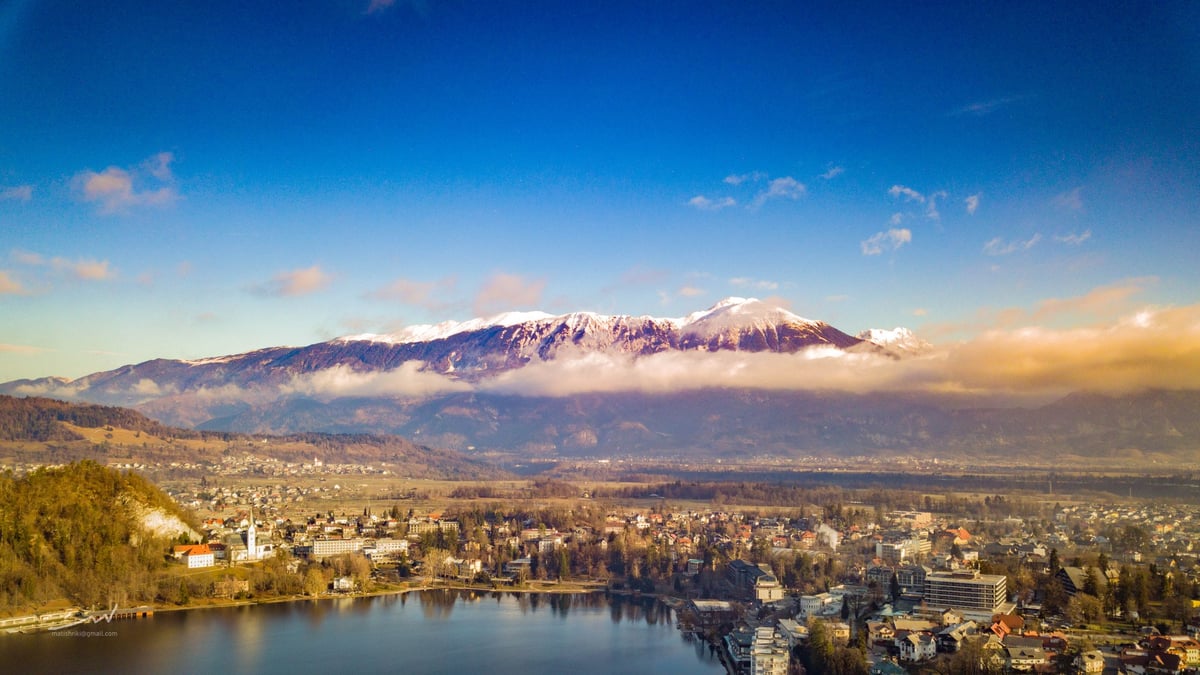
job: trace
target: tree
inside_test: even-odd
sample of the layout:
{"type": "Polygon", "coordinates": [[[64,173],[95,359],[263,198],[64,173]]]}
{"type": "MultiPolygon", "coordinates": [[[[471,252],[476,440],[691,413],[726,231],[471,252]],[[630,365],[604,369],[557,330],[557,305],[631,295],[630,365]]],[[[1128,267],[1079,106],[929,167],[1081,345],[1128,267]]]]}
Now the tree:
{"type": "Polygon", "coordinates": [[[1072,597],[1066,608],[1066,616],[1074,623],[1080,624],[1099,623],[1103,618],[1103,606],[1097,597],[1080,593],[1072,597]]]}
{"type": "Polygon", "coordinates": [[[1046,615],[1052,615],[1062,613],[1065,609],[1068,603],[1069,599],[1060,581],[1055,577],[1051,576],[1044,581],[1043,594],[1043,609],[1046,615]]]}
{"type": "Polygon", "coordinates": [[[893,572],[890,579],[890,593],[892,600],[897,600],[900,598],[902,589],[898,579],[898,575],[894,572],[893,572]]]}
{"type": "Polygon", "coordinates": [[[1089,566],[1084,568],[1084,582],[1082,591],[1090,596],[1099,597],[1099,577],[1097,571],[1093,568],[1089,566]]]}
{"type": "Polygon", "coordinates": [[[834,644],[824,621],[812,619],[809,623],[809,639],[805,661],[806,669],[810,672],[824,673],[828,671],[833,659],[834,644]]]}
{"type": "Polygon", "coordinates": [[[1057,548],[1052,548],[1049,555],[1048,566],[1051,574],[1055,574],[1060,567],[1059,552],[1058,554],[1057,548]]]}
{"type": "Polygon", "coordinates": [[[311,565],[305,573],[304,584],[304,590],[305,594],[316,597],[326,590],[327,584],[325,577],[317,565],[311,565]]]}
{"type": "Polygon", "coordinates": [[[938,671],[951,675],[990,675],[1002,673],[1004,668],[998,661],[992,658],[992,652],[983,648],[987,641],[981,635],[967,639],[963,642],[961,647],[948,662],[945,670],[938,671]]]}

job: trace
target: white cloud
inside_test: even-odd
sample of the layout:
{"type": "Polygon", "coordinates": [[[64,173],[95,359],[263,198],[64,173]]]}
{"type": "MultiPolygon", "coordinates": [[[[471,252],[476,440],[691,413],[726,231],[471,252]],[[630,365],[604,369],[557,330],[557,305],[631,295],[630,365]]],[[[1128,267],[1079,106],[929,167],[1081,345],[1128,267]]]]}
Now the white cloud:
{"type": "Polygon", "coordinates": [[[45,258],[40,254],[33,252],[26,251],[17,249],[12,252],[13,259],[18,262],[26,265],[37,266],[45,264],[45,258]]]}
{"type": "Polygon", "coordinates": [[[908,187],[899,185],[893,185],[888,191],[889,195],[895,198],[904,197],[906,201],[914,201],[920,203],[925,203],[925,197],[919,192],[908,187]]]}
{"type": "Polygon", "coordinates": [[[568,396],[586,393],[607,393],[627,391],[658,393],[725,388],[746,388],[776,390],[836,390],[858,392],[919,388],[928,375],[916,380],[911,374],[920,372],[917,359],[900,361],[872,353],[852,353],[829,347],[814,347],[795,354],[733,352],[667,352],[641,357],[617,353],[586,353],[571,357],[533,363],[521,369],[510,371],[478,385],[479,390],[530,396],[568,396]]]}
{"type": "Polygon", "coordinates": [[[18,385],[13,388],[13,394],[19,396],[42,396],[70,400],[75,398],[82,392],[90,388],[85,384],[78,384],[57,378],[18,385]]]}
{"type": "Polygon", "coordinates": [[[966,211],[968,215],[974,215],[977,210],[980,203],[981,193],[976,193],[965,198],[964,200],[966,211]]]}
{"type": "Polygon", "coordinates": [[[898,360],[878,354],[816,347],[793,354],[734,352],[667,352],[641,357],[616,353],[583,353],[530,364],[477,385],[478,390],[532,396],[569,396],[579,394],[630,391],[657,393],[719,388],[869,392],[928,392],[1033,395],[1059,395],[1074,391],[1128,392],[1149,388],[1193,388],[1200,379],[1200,305],[1168,309],[1143,309],[1105,325],[1060,330],[1028,327],[988,331],[969,341],[935,347],[925,355],[898,360]]]}
{"type": "Polygon", "coordinates": [[[308,295],[324,289],[332,280],[332,276],[324,272],[318,264],[311,267],[279,272],[268,282],[252,288],[253,292],[264,295],[288,297],[308,295]]]}
{"type": "Polygon", "coordinates": [[[1055,241],[1069,245],[1078,245],[1090,239],[1092,235],[1091,229],[1078,233],[1070,233],[1066,235],[1058,236],[1053,237],[1055,241]]]}
{"type": "Polygon", "coordinates": [[[495,273],[485,283],[476,296],[474,303],[475,316],[488,316],[494,313],[534,307],[540,304],[542,293],[547,283],[543,280],[528,280],[518,275],[503,273],[495,273]]]}
{"type": "Polygon", "coordinates": [[[807,190],[806,186],[789,176],[773,179],[768,184],[767,189],[756,195],[752,205],[756,208],[761,206],[768,200],[780,198],[795,200],[805,195],[807,190]]]}
{"type": "Polygon", "coordinates": [[[8,353],[33,354],[47,351],[46,349],[32,346],[8,344],[0,343],[0,353],[8,353]]]}
{"type": "Polygon", "coordinates": [[[344,364],[309,373],[294,375],[290,381],[279,388],[280,393],[286,395],[301,395],[324,398],[371,396],[421,397],[470,390],[469,384],[451,379],[438,373],[424,370],[425,364],[418,361],[409,361],[392,370],[359,372],[344,364]]]}
{"type": "Polygon", "coordinates": [[[1013,103],[1022,100],[1026,96],[1011,96],[973,103],[951,111],[950,116],[956,116],[965,115],[984,116],[1013,103]]]}
{"type": "Polygon", "coordinates": [[[677,290],[677,295],[684,297],[695,297],[705,294],[704,290],[694,286],[686,285],[677,290]]]}
{"type": "Polygon", "coordinates": [[[768,176],[762,172],[755,171],[747,174],[738,174],[730,175],[724,178],[725,183],[736,186],[746,182],[756,182],[764,179],[768,176]]]}
{"type": "Polygon", "coordinates": [[[10,294],[11,295],[23,294],[27,291],[20,282],[12,276],[10,272],[4,270],[0,270],[0,295],[10,294]]]}
{"type": "Polygon", "coordinates": [[[948,193],[944,191],[938,191],[931,193],[928,197],[926,212],[927,217],[936,220],[940,220],[940,214],[937,208],[937,200],[948,197],[948,193]]]}
{"type": "Polygon", "coordinates": [[[840,166],[833,166],[819,176],[825,180],[829,180],[838,176],[844,173],[844,167],[840,166]]]}
{"type": "Polygon", "coordinates": [[[1081,211],[1084,207],[1081,194],[1082,188],[1078,187],[1058,195],[1054,199],[1055,206],[1074,211],[1081,211]]]}
{"type": "Polygon", "coordinates": [[[900,225],[903,221],[904,217],[904,213],[897,212],[893,213],[889,219],[889,225],[896,226],[900,225]]]}
{"type": "Polygon", "coordinates": [[[48,259],[44,256],[38,253],[14,249],[12,256],[15,261],[28,266],[39,267],[47,266],[60,273],[64,273],[83,281],[104,281],[116,278],[117,273],[108,260],[79,259],[73,260],[59,256],[48,259]]]}
{"type": "Polygon", "coordinates": [[[174,159],[172,153],[164,152],[148,158],[137,169],[127,169],[111,165],[100,172],[86,170],[76,175],[74,183],[83,201],[99,203],[101,213],[123,213],[133,207],[146,206],[163,206],[171,204],[179,199],[179,194],[174,184],[175,180],[170,166],[174,159]]]}
{"type": "Polygon", "coordinates": [[[91,281],[101,281],[116,278],[116,271],[110,268],[109,260],[99,261],[87,259],[71,260],[60,257],[54,257],[49,263],[57,270],[67,272],[80,280],[91,281]]]}
{"type": "Polygon", "coordinates": [[[20,186],[0,187],[0,201],[16,201],[27,202],[32,199],[33,189],[33,185],[18,185],[20,186]]]}
{"type": "Polygon", "coordinates": [[[165,182],[172,182],[174,177],[171,166],[175,159],[173,153],[169,152],[161,152],[143,161],[141,166],[143,170],[160,181],[165,182]]]}
{"type": "Polygon", "coordinates": [[[1041,235],[1036,233],[1027,240],[1018,240],[1006,241],[999,237],[994,238],[985,243],[983,249],[984,253],[994,256],[999,256],[1008,255],[1020,251],[1027,251],[1034,247],[1042,239],[1041,235]]]}
{"type": "Polygon", "coordinates": [[[702,210],[714,211],[729,207],[735,206],[737,201],[730,197],[726,197],[713,200],[708,198],[703,195],[697,195],[689,200],[688,204],[693,207],[702,210]]]}
{"type": "Polygon", "coordinates": [[[729,279],[729,284],[735,287],[742,288],[750,288],[760,290],[773,291],[779,289],[779,283],[774,281],[764,280],[760,280],[744,277],[737,277],[729,279]]]}
{"type": "Polygon", "coordinates": [[[893,228],[886,231],[877,233],[860,243],[862,254],[867,256],[880,255],[886,250],[896,250],[912,241],[912,232],[906,228],[893,228]]]}
{"type": "Polygon", "coordinates": [[[163,395],[164,391],[154,380],[147,378],[142,378],[136,384],[131,387],[131,393],[137,394],[141,396],[151,397],[155,397],[163,395]]]}

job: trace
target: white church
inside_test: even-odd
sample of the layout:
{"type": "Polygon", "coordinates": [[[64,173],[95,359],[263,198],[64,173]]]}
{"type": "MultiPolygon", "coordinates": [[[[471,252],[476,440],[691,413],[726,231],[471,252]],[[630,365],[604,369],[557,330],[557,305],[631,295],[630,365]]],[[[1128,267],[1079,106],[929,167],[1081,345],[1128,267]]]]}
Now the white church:
{"type": "Polygon", "coordinates": [[[273,557],[275,553],[274,546],[270,541],[264,542],[258,541],[256,521],[251,507],[247,526],[245,530],[240,536],[234,535],[236,539],[227,545],[228,553],[228,560],[232,563],[240,563],[251,562],[273,557]]]}

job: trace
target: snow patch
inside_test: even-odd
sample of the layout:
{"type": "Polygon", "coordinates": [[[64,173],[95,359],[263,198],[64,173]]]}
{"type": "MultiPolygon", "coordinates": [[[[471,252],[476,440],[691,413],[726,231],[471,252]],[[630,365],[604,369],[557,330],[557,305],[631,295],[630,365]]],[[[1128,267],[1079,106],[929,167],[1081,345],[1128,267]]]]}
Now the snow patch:
{"type": "Polygon", "coordinates": [[[857,338],[870,342],[895,353],[913,355],[925,353],[932,349],[932,345],[914,334],[911,330],[903,327],[897,327],[893,329],[884,329],[874,328],[863,331],[856,335],[857,338]]]}

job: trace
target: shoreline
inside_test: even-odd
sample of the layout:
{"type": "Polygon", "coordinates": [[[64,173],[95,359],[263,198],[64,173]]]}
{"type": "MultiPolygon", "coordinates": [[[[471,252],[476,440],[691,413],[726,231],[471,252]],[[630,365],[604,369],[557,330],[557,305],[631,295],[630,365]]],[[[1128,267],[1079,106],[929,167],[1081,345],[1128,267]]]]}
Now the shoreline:
{"type": "MultiPolygon", "coordinates": [[[[147,605],[157,612],[171,612],[253,606],[293,602],[367,598],[395,595],[434,590],[455,590],[508,593],[567,594],[584,594],[606,592],[610,591],[606,585],[596,583],[582,584],[578,582],[569,582],[565,584],[551,584],[535,587],[507,587],[501,588],[459,583],[435,584],[423,584],[401,588],[385,588],[368,591],[323,594],[319,596],[295,595],[254,598],[224,602],[183,605],[147,605]]],[[[656,594],[650,594],[651,597],[663,599],[656,594]]]]}
{"type": "MultiPolygon", "coordinates": [[[[148,608],[154,613],[178,612],[211,609],[222,609],[307,601],[370,598],[434,590],[449,590],[508,593],[567,594],[584,594],[610,592],[620,595],[634,595],[629,592],[612,592],[607,585],[599,582],[541,582],[537,586],[517,587],[495,587],[452,582],[443,584],[419,584],[414,586],[381,588],[368,591],[341,593],[329,593],[318,596],[298,595],[276,596],[181,605],[152,603],[138,606],[148,608]]],[[[66,610],[60,609],[52,619],[52,625],[46,625],[43,621],[22,622],[8,630],[0,631],[0,635],[50,632],[67,626],[57,624],[63,621],[63,611],[70,611],[73,615],[81,611],[87,615],[70,625],[89,622],[89,617],[102,615],[110,610],[90,610],[74,607],[66,610]]],[[[40,617],[41,613],[8,618],[11,620],[40,617]]],[[[657,594],[642,594],[663,601],[668,597],[657,594]]],[[[120,621],[135,621],[141,618],[123,617],[113,620],[120,621]]]]}

